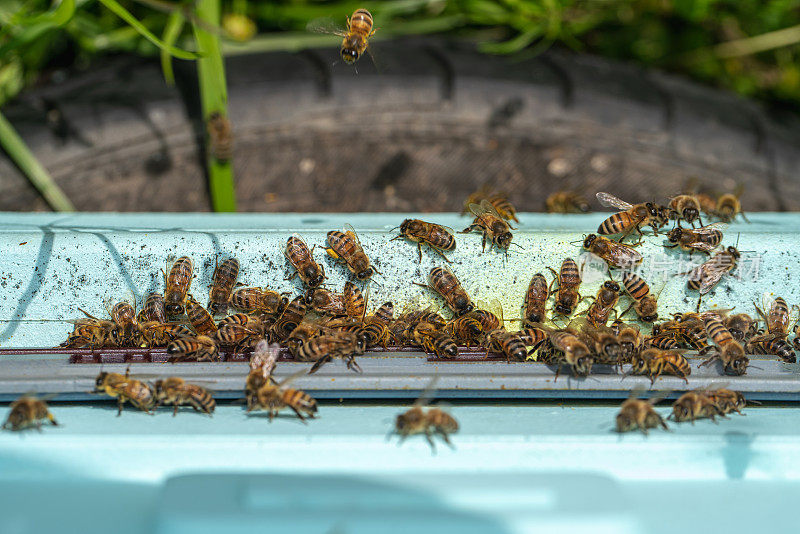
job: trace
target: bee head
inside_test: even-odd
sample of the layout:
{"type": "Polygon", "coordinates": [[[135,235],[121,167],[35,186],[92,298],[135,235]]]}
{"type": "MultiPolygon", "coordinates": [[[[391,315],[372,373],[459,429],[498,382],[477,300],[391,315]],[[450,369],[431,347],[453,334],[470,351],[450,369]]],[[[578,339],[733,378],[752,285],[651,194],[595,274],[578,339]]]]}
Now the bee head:
{"type": "Polygon", "coordinates": [[[679,226],[669,231],[667,235],[668,240],[672,243],[676,243],[681,240],[682,234],[682,230],[679,226]]]}
{"type": "Polygon", "coordinates": [[[174,354],[181,352],[181,350],[178,345],[174,342],[172,342],[167,346],[166,350],[167,354],[173,355],[174,354]]]}
{"type": "Polygon", "coordinates": [[[449,357],[453,358],[457,356],[458,354],[458,349],[456,345],[454,344],[448,344],[448,345],[443,352],[449,357]]]}
{"type": "Polygon", "coordinates": [[[683,217],[687,222],[691,223],[699,217],[699,212],[697,208],[693,207],[688,207],[683,210],[683,217]]]}
{"type": "Polygon", "coordinates": [[[103,387],[103,385],[108,374],[107,372],[100,372],[96,379],[96,390],[101,390],[103,387]]]}
{"type": "Polygon", "coordinates": [[[733,246],[729,246],[726,251],[732,256],[737,259],[741,258],[740,257],[740,254],[737,249],[733,246]]]}
{"type": "Polygon", "coordinates": [[[343,61],[348,64],[352,64],[355,63],[359,56],[359,55],[355,47],[347,46],[343,46],[340,51],[341,56],[343,61]]]}
{"type": "Polygon", "coordinates": [[[168,315],[175,316],[182,315],[184,312],[184,306],[180,303],[176,304],[165,304],[165,310],[168,315]]]}
{"type": "Polygon", "coordinates": [[[608,290],[617,293],[620,291],[620,287],[618,283],[612,280],[611,280],[604,282],[603,287],[608,290]]]}
{"type": "Polygon", "coordinates": [[[596,241],[597,237],[595,234],[590,234],[584,239],[583,246],[586,249],[590,249],[595,241],[596,241]]]}
{"type": "Polygon", "coordinates": [[[511,232],[505,232],[497,236],[497,245],[501,248],[507,249],[510,245],[513,238],[511,232]]]}
{"type": "Polygon", "coordinates": [[[374,271],[372,267],[367,267],[367,268],[361,271],[356,274],[356,278],[363,281],[369,278],[373,275],[374,271]]]}
{"type": "Polygon", "coordinates": [[[316,264],[314,265],[310,265],[305,268],[305,275],[308,281],[308,285],[311,287],[316,287],[320,285],[324,281],[325,277],[324,268],[320,265],[316,264]]]}

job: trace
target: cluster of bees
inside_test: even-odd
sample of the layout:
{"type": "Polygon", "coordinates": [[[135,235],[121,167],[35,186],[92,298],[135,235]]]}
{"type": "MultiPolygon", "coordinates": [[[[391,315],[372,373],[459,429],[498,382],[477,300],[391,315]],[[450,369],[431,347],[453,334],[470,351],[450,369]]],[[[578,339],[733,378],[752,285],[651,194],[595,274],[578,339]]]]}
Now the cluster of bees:
{"type": "MultiPolygon", "coordinates": [[[[658,322],[658,300],[645,280],[632,271],[643,258],[634,248],[644,239],[642,228],[649,226],[656,235],[670,220],[677,223],[666,235],[672,247],[708,255],[708,260],[691,271],[686,285],[704,295],[735,267],[740,254],[734,246],[720,249],[724,222],[702,225],[701,213],[729,221],[742,214],[737,195],[724,195],[712,204],[698,195],[678,195],[665,206],[650,202],[632,205],[604,192],[596,195],[601,204],[619,209],[583,240],[583,247],[622,273],[619,279],[604,282],[594,297],[580,296],[581,271],[573,258],[565,258],[549,283],[542,272],[533,275],[525,295],[519,330],[507,330],[501,311],[477,306],[447,265],[432,267],[426,284],[418,284],[436,293],[450,311],[449,318],[433,307],[395,312],[393,302],[386,302],[367,315],[367,299],[357,283],[367,284],[377,271],[352,228],[328,232],[326,252],[353,276],[339,293],[325,287],[326,273],[298,234],[288,238],[283,253],[304,288],[298,296],[239,284],[240,264],[235,258],[224,259],[214,270],[208,303],[205,307],[190,294],[195,265],[189,257],[179,257],[164,274],[165,294],[150,293],[139,312],[127,301],[110,306],[108,320],[83,313],[61,348],[165,347],[171,361],[218,361],[221,350],[253,351],[245,389],[248,411],[263,410],[271,417],[286,407],[303,420],[314,417],[318,405],[307,393],[288,387],[303,371],[279,382],[272,377],[279,346],[286,347],[296,361],[311,362],[310,374],[334,359],[341,359],[350,370],[362,371],[355,359],[371,348],[412,346],[444,359],[457,358],[461,346],[481,346],[512,361],[539,361],[556,367],[556,378],[563,366],[579,377],[588,375],[596,363],[619,369],[630,363],[628,374],[647,375],[653,383],[662,374],[686,379],[692,369],[683,353],[691,349],[709,356],[702,366],[719,359],[728,374],[742,375],[750,364],[746,353],[773,354],[788,362],[795,361],[795,347],[788,342],[790,308],[782,298],[776,298],[765,312],[755,307],[765,327],[747,314],[718,309],[701,311],[674,313],[669,320],[658,322]],[[644,335],[636,323],[621,320],[631,309],[643,323],[653,324],[651,335],[644,335]],[[584,297],[593,301],[580,318],[571,317],[584,297]],[[615,307],[625,293],[631,304],[620,314],[615,307]],[[636,244],[623,242],[631,235],[639,236],[636,244]]],[[[96,390],[118,399],[120,414],[125,401],[148,413],[162,404],[185,405],[211,415],[215,400],[205,388],[174,377],[148,383],[130,376],[103,372],[97,377],[96,390]]],[[[507,253],[513,239],[511,221],[518,222],[515,209],[506,196],[483,189],[468,198],[464,209],[474,220],[462,233],[481,232],[484,246],[507,253]]],[[[676,402],[673,417],[678,421],[725,415],[744,406],[744,398],[729,399],[727,390],[689,392],[676,402]]],[[[405,239],[417,246],[420,262],[424,245],[449,263],[446,254],[456,248],[455,232],[451,228],[417,219],[405,219],[393,239],[405,239]]],[[[396,419],[396,433],[446,437],[459,427],[453,418],[435,407],[425,410],[420,402],[396,419]]],[[[652,408],[656,399],[645,401],[632,397],[622,405],[617,430],[646,429],[665,424],[652,408]]],[[[565,193],[548,204],[577,204],[574,193],[565,193]]],[[[27,418],[35,425],[52,418],[45,409],[27,418]]]]}

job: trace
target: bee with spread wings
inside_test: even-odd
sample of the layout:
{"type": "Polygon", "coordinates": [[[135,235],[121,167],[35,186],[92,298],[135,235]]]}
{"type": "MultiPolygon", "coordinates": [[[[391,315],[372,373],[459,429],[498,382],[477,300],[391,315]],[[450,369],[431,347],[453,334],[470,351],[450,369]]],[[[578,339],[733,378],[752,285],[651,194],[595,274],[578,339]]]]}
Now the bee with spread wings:
{"type": "Polygon", "coordinates": [[[645,225],[650,225],[656,235],[659,228],[664,226],[669,218],[669,209],[651,202],[641,203],[633,205],[605,192],[598,192],[596,196],[601,205],[618,209],[619,211],[601,223],[597,233],[603,235],[623,234],[621,241],[634,230],[640,235],[642,234],[640,226],[645,225]]]}
{"type": "Polygon", "coordinates": [[[354,64],[368,49],[369,39],[377,31],[373,27],[373,18],[370,12],[362,8],[355,11],[347,20],[347,26],[343,29],[339,28],[329,19],[323,19],[309,23],[307,29],[314,32],[336,35],[343,38],[340,50],[340,56],[345,63],[354,64]]]}
{"type": "Polygon", "coordinates": [[[476,230],[483,232],[483,250],[485,251],[486,242],[489,240],[492,246],[507,252],[513,238],[511,231],[513,229],[499,213],[496,209],[489,201],[484,199],[479,205],[475,204],[470,204],[469,209],[475,217],[473,223],[460,233],[469,233],[476,230]]]}

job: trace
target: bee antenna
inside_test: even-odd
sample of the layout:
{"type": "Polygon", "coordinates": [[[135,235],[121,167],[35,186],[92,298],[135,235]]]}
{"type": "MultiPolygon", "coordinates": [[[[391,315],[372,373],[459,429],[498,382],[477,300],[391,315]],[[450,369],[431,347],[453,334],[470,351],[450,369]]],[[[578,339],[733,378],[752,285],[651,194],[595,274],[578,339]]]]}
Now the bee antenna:
{"type": "Polygon", "coordinates": [[[737,234],[737,240],[735,246],[738,250],[738,246],[740,235],[742,234],[738,233],[740,234],[737,234]]]}

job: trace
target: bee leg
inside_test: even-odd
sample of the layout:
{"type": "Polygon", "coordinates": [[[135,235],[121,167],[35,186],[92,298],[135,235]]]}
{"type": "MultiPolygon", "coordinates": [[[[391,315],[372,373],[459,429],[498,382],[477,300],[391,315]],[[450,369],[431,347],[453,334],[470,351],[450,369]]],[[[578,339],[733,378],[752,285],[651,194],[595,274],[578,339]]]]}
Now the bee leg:
{"type": "Polygon", "coordinates": [[[487,239],[485,238],[487,237],[485,232],[484,232],[482,240],[482,252],[486,253],[485,252],[486,242],[487,239]]]}
{"type": "Polygon", "coordinates": [[[59,426],[59,424],[56,420],[52,413],[48,412],[47,414],[47,418],[51,424],[51,425],[55,426],[59,426]]]}
{"type": "Polygon", "coordinates": [[[174,403],[173,417],[175,417],[177,415],[179,406],[178,403],[174,403]]]}
{"type": "Polygon", "coordinates": [[[417,242],[418,254],[418,263],[421,263],[422,256],[421,247],[421,243],[419,242],[417,242]]]}
{"type": "Polygon", "coordinates": [[[435,443],[433,439],[431,430],[430,429],[426,429],[425,434],[427,440],[431,448],[433,454],[435,455],[437,451],[436,448],[435,443]]]}
{"type": "Polygon", "coordinates": [[[290,407],[301,421],[305,424],[307,425],[308,424],[306,420],[303,416],[301,412],[294,407],[292,406],[290,406],[290,407]]]}
{"type": "Polygon", "coordinates": [[[118,398],[118,410],[117,417],[121,416],[121,415],[123,408],[124,401],[121,396],[119,397],[118,398]]]}
{"type": "Polygon", "coordinates": [[[450,441],[448,434],[444,431],[442,430],[438,430],[438,433],[446,444],[452,449],[456,449],[455,448],[454,444],[450,441]]]}

